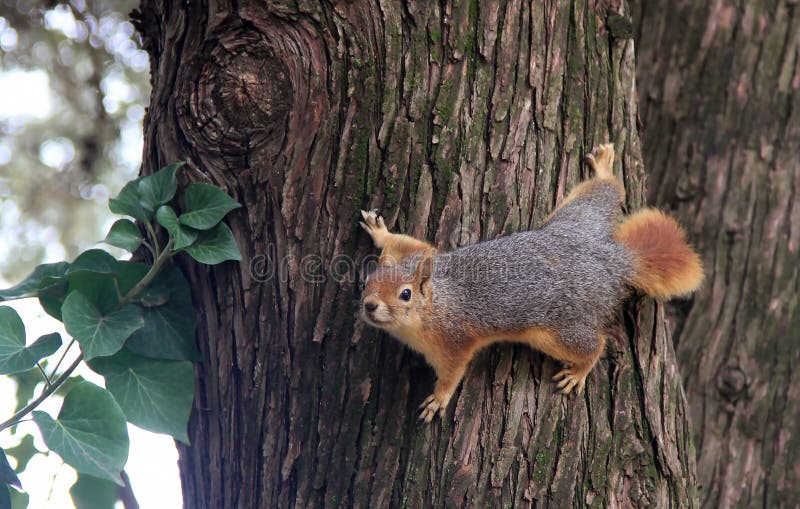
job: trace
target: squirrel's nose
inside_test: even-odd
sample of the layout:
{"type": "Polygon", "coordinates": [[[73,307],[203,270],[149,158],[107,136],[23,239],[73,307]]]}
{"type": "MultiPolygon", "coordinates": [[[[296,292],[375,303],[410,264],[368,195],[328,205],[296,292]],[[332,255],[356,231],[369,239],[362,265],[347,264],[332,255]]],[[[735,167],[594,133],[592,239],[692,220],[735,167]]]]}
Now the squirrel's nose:
{"type": "Polygon", "coordinates": [[[374,311],[378,308],[378,304],[372,301],[365,301],[364,303],[364,307],[368,312],[372,312],[374,311]]]}

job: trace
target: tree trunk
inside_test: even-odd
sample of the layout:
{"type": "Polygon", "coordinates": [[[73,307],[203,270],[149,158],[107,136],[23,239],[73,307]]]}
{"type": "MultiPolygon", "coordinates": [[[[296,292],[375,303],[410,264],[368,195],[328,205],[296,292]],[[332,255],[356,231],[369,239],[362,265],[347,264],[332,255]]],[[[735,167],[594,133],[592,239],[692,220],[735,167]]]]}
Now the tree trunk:
{"type": "Polygon", "coordinates": [[[692,302],[676,310],[676,347],[689,401],[698,453],[702,504],[707,507],[800,507],[800,386],[800,314],[798,256],[800,241],[800,16],[794,1],[751,1],[675,2],[661,0],[641,3],[637,16],[642,115],[651,200],[673,210],[690,226],[691,234],[706,262],[707,280],[692,302]]]}
{"type": "Polygon", "coordinates": [[[535,226],[586,172],[581,158],[596,144],[613,139],[619,155],[615,170],[626,182],[628,209],[642,205],[643,171],[637,126],[633,45],[625,11],[611,14],[592,2],[467,1],[238,2],[143,2],[137,23],[152,59],[153,93],[145,128],[145,174],[172,160],[190,159],[187,179],[221,184],[245,206],[229,220],[245,260],[210,270],[182,259],[199,311],[198,340],[203,359],[198,368],[198,395],[190,426],[191,447],[180,447],[180,467],[187,508],[321,507],[470,507],[691,505],[695,497],[695,463],[682,389],[662,309],[648,299],[631,299],[610,326],[607,354],[590,376],[584,397],[554,395],[555,362],[524,347],[494,347],[475,357],[444,418],[428,426],[416,423],[416,408],[433,387],[433,373],[423,360],[395,341],[355,320],[361,259],[375,251],[357,225],[358,209],[380,208],[391,229],[427,238],[442,250],[535,226]]]}

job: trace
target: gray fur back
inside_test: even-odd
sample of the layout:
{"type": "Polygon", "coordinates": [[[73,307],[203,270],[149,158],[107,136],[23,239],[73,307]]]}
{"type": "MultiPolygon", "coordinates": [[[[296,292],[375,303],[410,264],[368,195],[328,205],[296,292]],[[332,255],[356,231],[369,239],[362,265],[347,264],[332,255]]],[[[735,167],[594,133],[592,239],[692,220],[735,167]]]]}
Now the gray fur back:
{"type": "Polygon", "coordinates": [[[477,331],[488,332],[522,330],[534,326],[550,327],[558,331],[563,342],[587,353],[596,348],[596,335],[601,325],[612,313],[626,294],[626,285],[633,273],[633,256],[626,248],[614,242],[612,237],[619,210],[618,191],[610,184],[601,184],[588,195],[580,197],[558,210],[551,220],[537,230],[521,232],[436,255],[433,280],[433,306],[434,322],[446,325],[450,337],[456,337],[466,322],[477,331]]]}

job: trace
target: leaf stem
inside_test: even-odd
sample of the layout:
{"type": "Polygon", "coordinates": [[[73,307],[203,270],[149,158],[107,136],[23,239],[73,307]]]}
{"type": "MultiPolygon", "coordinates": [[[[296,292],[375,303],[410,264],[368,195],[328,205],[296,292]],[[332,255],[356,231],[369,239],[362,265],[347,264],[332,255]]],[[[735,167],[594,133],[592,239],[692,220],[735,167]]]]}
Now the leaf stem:
{"type": "Polygon", "coordinates": [[[156,256],[157,258],[155,250],[152,245],[148,242],[144,240],[143,239],[142,243],[149,251],[155,260],[156,256]]]}
{"type": "Polygon", "coordinates": [[[78,366],[84,358],[81,353],[72,364],[49,386],[35,399],[23,408],[14,414],[12,417],[0,424],[0,432],[14,425],[39,405],[43,401],[61,386],[78,366]]]}
{"type": "Polygon", "coordinates": [[[40,362],[37,362],[36,365],[40,372],[46,384],[46,386],[50,386],[51,384],[50,379],[47,375],[40,362]]]}
{"type": "MultiPolygon", "coordinates": [[[[148,234],[152,243],[153,249],[150,251],[153,251],[154,260],[159,258],[161,254],[157,236],[153,227],[150,221],[146,221],[145,224],[148,234]]],[[[168,252],[168,249],[164,250],[168,252]]]]}
{"type": "Polygon", "coordinates": [[[56,372],[57,374],[58,369],[65,358],[69,350],[73,345],[73,344],[77,341],[73,338],[68,344],[65,350],[56,364],[52,372],[51,376],[55,376],[56,372]]]}
{"type": "Polygon", "coordinates": [[[171,248],[173,244],[173,240],[171,237],[165,248],[156,259],[144,277],[137,283],[131,289],[125,296],[121,298],[118,307],[122,307],[132,301],[152,280],[156,276],[164,262],[171,256],[171,248]]]}

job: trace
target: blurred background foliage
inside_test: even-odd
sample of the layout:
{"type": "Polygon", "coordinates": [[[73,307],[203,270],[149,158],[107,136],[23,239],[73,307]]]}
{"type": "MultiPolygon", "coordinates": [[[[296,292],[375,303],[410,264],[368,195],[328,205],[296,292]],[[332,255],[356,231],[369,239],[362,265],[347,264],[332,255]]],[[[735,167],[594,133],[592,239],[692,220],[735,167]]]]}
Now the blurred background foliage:
{"type": "MultiPolygon", "coordinates": [[[[142,153],[142,123],[149,94],[149,59],[128,19],[139,0],[0,0],[0,288],[17,282],[40,263],[74,259],[77,254],[100,241],[116,217],[110,214],[106,202],[128,181],[138,174],[142,153]]],[[[30,433],[37,433],[23,423],[5,444],[28,493],[12,492],[12,507],[71,507],[73,501],[80,507],[111,507],[96,500],[79,502],[66,494],[76,475],[52,455],[40,451],[30,433]]],[[[24,405],[41,389],[42,380],[37,370],[0,379],[0,409],[3,416],[24,405]]],[[[51,326],[34,302],[30,314],[41,318],[25,324],[33,329],[51,326]]],[[[55,412],[60,404],[57,396],[48,410],[55,412]]],[[[154,483],[140,475],[140,486],[154,483]]],[[[177,486],[177,480],[162,474],[169,482],[177,486]]],[[[125,491],[116,494],[125,499],[125,491]]],[[[162,447],[169,448],[170,440],[162,447]]]]}
{"type": "Polygon", "coordinates": [[[114,195],[124,183],[138,173],[142,147],[141,125],[149,92],[149,63],[127,14],[139,3],[133,0],[88,0],[56,1],[0,0],[0,200],[0,279],[15,281],[39,263],[73,258],[81,250],[102,239],[112,219],[106,207],[109,195],[114,195]]]}

